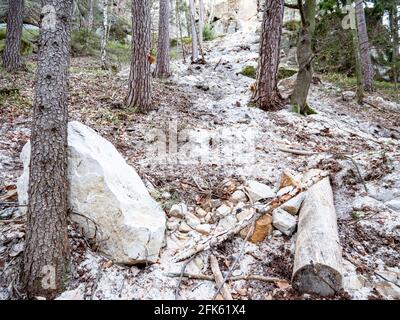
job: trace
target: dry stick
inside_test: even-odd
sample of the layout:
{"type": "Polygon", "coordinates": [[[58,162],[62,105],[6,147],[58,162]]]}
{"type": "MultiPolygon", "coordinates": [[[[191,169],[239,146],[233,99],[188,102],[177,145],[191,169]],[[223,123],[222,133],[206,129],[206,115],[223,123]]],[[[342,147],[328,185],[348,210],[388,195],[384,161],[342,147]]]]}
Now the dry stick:
{"type": "Polygon", "coordinates": [[[287,148],[283,147],[279,147],[278,150],[283,152],[290,153],[297,155],[301,155],[308,156],[318,154],[317,152],[308,151],[296,149],[287,148]]]}
{"type": "Polygon", "coordinates": [[[219,66],[222,61],[222,57],[215,66],[213,70],[216,71],[217,67],[219,66]]]}
{"type": "MultiPolygon", "coordinates": [[[[242,276],[232,276],[228,278],[228,281],[259,281],[263,282],[272,283],[280,281],[284,281],[286,280],[280,278],[274,277],[268,277],[260,275],[246,275],[242,276]]],[[[205,275],[201,274],[197,274],[183,273],[183,278],[191,279],[194,280],[215,281],[215,277],[213,276],[205,275]]],[[[168,273],[167,276],[170,277],[181,277],[182,273],[168,273]]]]}
{"type": "Polygon", "coordinates": [[[213,298],[214,301],[223,287],[229,277],[232,273],[242,255],[243,255],[244,249],[248,240],[253,233],[255,225],[256,220],[255,218],[256,216],[254,215],[251,226],[249,229],[245,239],[244,240],[240,251],[238,255],[233,263],[229,269],[223,280],[223,282],[219,285],[218,289],[213,298]]]}
{"type": "Polygon", "coordinates": [[[178,254],[174,258],[175,262],[183,261],[196,254],[214,247],[230,239],[242,230],[251,224],[253,220],[257,220],[262,215],[270,212],[284,203],[288,201],[311,186],[316,183],[320,180],[329,175],[326,172],[319,175],[314,176],[301,187],[296,188],[279,197],[277,197],[265,205],[265,208],[263,208],[262,212],[256,211],[230,228],[215,235],[212,235],[203,240],[199,243],[178,254]]]}
{"type": "Polygon", "coordinates": [[[175,300],[178,300],[179,298],[180,286],[183,279],[183,276],[185,272],[185,270],[188,264],[194,259],[196,255],[193,255],[192,257],[183,264],[180,275],[179,280],[176,287],[175,294],[175,300]]]}
{"type": "Polygon", "coordinates": [[[225,282],[225,280],[219,267],[217,259],[212,253],[210,256],[210,265],[212,272],[214,275],[215,281],[219,289],[219,290],[218,290],[216,295],[218,295],[218,292],[220,290],[222,295],[225,301],[226,300],[233,300],[232,296],[225,282]]]}

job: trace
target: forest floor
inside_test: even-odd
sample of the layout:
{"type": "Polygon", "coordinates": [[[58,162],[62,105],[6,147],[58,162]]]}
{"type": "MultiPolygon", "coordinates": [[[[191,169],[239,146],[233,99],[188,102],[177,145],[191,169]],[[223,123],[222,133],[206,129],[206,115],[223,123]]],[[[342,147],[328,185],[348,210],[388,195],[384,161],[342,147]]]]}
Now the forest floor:
{"type": "MultiPolygon", "coordinates": [[[[292,112],[289,107],[276,112],[265,112],[249,104],[251,93],[249,87],[255,80],[239,74],[245,65],[256,65],[258,46],[254,26],[250,25],[239,32],[205,43],[206,65],[191,65],[180,60],[172,62],[173,77],[164,81],[155,81],[153,88],[155,110],[145,115],[135,113],[121,107],[127,88],[128,66],[116,74],[100,70],[98,61],[91,58],[72,58],[70,93],[70,119],[79,121],[91,127],[112,142],[139,174],[168,213],[171,204],[183,202],[195,208],[205,195],[227,202],[226,186],[243,184],[249,178],[275,187],[281,172],[287,168],[302,174],[315,167],[330,172],[334,194],[344,261],[344,291],[328,299],[362,299],[399,298],[400,274],[400,128],[400,104],[383,98],[377,93],[366,97],[367,104],[360,107],[353,98],[344,102],[342,90],[322,78],[322,83],[312,85],[308,102],[317,111],[316,115],[304,117],[292,112]],[[164,132],[169,138],[169,153],[160,157],[157,136],[164,132]],[[305,157],[280,151],[281,146],[313,152],[305,157]]],[[[68,290],[60,298],[103,299],[175,299],[178,281],[171,273],[180,273],[183,263],[171,263],[171,258],[181,246],[169,230],[166,248],[162,250],[159,262],[153,265],[129,266],[114,265],[104,257],[71,224],[72,276],[68,290]]],[[[297,294],[290,285],[294,256],[295,237],[274,235],[259,244],[247,243],[239,236],[218,246],[214,251],[223,272],[227,271],[243,245],[244,253],[233,275],[258,274],[282,278],[280,283],[267,283],[256,281],[237,281],[230,284],[235,299],[317,299],[321,297],[297,294]]],[[[0,88],[19,88],[15,93],[2,91],[0,101],[0,198],[15,189],[16,178],[23,172],[18,153],[29,139],[34,80],[34,69],[28,65],[29,71],[13,76],[1,72],[0,88]]],[[[17,271],[23,247],[24,221],[17,207],[2,205],[0,211],[0,300],[19,296],[13,278],[17,271]]],[[[213,281],[183,279],[180,285],[180,299],[211,299],[216,291],[213,281]]],[[[210,252],[203,252],[187,265],[188,273],[211,275],[208,259],[210,252]]],[[[293,84],[292,78],[282,81],[280,88],[283,94],[288,94],[293,84]]],[[[16,201],[15,196],[6,201],[16,201]]]]}

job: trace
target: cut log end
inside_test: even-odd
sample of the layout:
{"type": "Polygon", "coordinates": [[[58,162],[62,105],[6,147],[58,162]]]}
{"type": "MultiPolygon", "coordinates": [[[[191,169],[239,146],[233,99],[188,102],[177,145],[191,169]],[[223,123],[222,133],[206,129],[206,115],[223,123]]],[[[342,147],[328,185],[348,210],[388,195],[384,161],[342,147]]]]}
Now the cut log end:
{"type": "Polygon", "coordinates": [[[331,296],[335,294],[342,289],[342,275],[336,270],[328,266],[320,264],[310,264],[305,266],[300,269],[293,275],[292,282],[293,287],[300,292],[312,293],[317,294],[323,296],[331,296]]]}

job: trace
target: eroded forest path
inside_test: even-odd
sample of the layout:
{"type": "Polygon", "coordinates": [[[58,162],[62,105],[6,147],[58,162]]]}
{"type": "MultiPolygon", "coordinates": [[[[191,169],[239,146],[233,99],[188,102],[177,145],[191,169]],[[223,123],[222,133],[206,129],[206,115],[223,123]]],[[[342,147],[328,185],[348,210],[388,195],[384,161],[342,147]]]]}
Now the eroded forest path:
{"type": "MultiPolygon", "coordinates": [[[[246,65],[256,66],[258,45],[254,25],[248,25],[238,32],[206,43],[206,65],[192,65],[179,60],[172,63],[173,78],[163,81],[157,81],[154,86],[154,105],[159,108],[146,115],[133,114],[119,106],[126,91],[127,68],[115,75],[99,71],[96,60],[75,59],[72,64],[70,118],[89,125],[111,141],[137,171],[166,210],[174,203],[183,202],[195,208],[200,197],[209,194],[221,203],[225,200],[220,189],[231,182],[239,186],[250,178],[275,187],[281,172],[287,168],[301,174],[313,168],[328,170],[331,174],[345,263],[345,292],[333,298],[366,298],[379,295],[375,290],[382,280],[382,274],[399,274],[400,254],[400,133],[398,126],[400,119],[400,106],[375,95],[367,98],[368,104],[362,107],[356,104],[355,100],[344,101],[340,89],[326,82],[312,85],[309,102],[318,114],[307,117],[298,116],[288,108],[277,112],[267,113],[249,104],[251,93],[249,88],[254,80],[239,74],[246,65]],[[307,155],[298,155],[282,151],[282,147],[305,151],[307,155]]],[[[74,268],[71,290],[63,296],[99,299],[174,299],[178,279],[168,275],[181,272],[183,263],[172,263],[172,256],[188,243],[199,241],[203,236],[195,233],[178,239],[170,229],[159,263],[150,266],[130,267],[108,264],[107,260],[87,245],[78,232],[71,229],[74,268]]],[[[0,185],[6,186],[13,185],[22,171],[18,156],[22,147],[29,137],[30,117],[30,102],[32,98],[33,72],[18,78],[3,78],[1,84],[12,83],[20,88],[20,95],[7,100],[1,110],[0,143],[0,185]]],[[[295,238],[276,235],[258,245],[245,243],[240,236],[218,247],[215,253],[225,264],[220,266],[225,272],[241,247],[245,244],[245,253],[233,275],[260,274],[279,277],[289,282],[291,276],[295,238]]],[[[290,287],[251,281],[237,281],[230,286],[238,299],[288,299],[298,296],[290,287]]],[[[7,264],[16,270],[17,262],[14,246],[23,241],[23,225],[0,224],[2,236],[13,239],[10,246],[0,252],[7,264]]],[[[214,294],[216,285],[211,281],[184,280],[181,285],[181,297],[185,299],[210,299],[214,294]]],[[[187,272],[209,274],[209,252],[204,252],[187,266],[187,272]]],[[[18,218],[18,209],[0,209],[1,218],[18,218]]],[[[281,92],[287,95],[294,83],[294,77],[281,81],[281,92]]],[[[168,217],[169,223],[174,224],[174,217],[168,217]]]]}

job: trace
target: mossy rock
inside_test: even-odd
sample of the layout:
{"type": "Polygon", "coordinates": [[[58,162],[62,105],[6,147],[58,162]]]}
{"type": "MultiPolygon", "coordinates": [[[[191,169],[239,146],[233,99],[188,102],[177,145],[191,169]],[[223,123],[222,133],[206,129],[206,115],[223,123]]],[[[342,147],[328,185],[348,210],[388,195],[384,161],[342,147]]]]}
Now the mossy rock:
{"type": "Polygon", "coordinates": [[[292,76],[298,72],[298,70],[294,69],[287,68],[283,67],[280,67],[278,71],[278,80],[280,80],[288,78],[292,76]]]}
{"type": "Polygon", "coordinates": [[[245,66],[240,73],[241,74],[250,78],[255,79],[256,77],[256,68],[253,66],[245,66]]]}
{"type": "Polygon", "coordinates": [[[317,114],[316,109],[315,111],[312,107],[311,108],[307,102],[305,112],[300,112],[299,109],[298,105],[293,105],[292,108],[292,112],[299,114],[306,115],[304,116],[310,115],[317,114]]]}
{"type": "MultiPolygon", "coordinates": [[[[27,30],[23,30],[23,32],[21,42],[21,55],[26,56],[27,56],[33,53],[36,46],[35,44],[39,35],[39,31],[27,30]]],[[[5,46],[6,38],[6,29],[1,27],[0,32],[0,53],[2,54],[4,50],[5,46]]]]}

